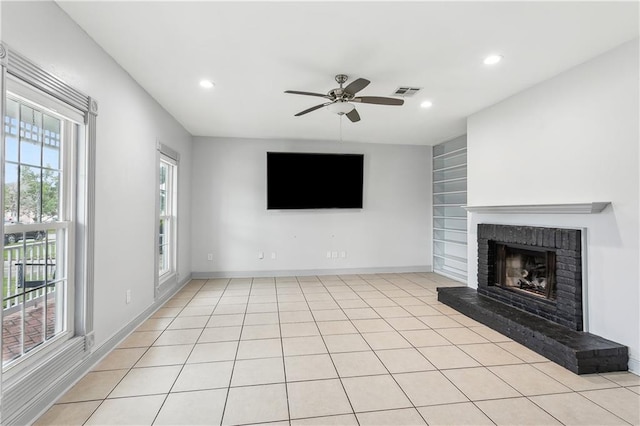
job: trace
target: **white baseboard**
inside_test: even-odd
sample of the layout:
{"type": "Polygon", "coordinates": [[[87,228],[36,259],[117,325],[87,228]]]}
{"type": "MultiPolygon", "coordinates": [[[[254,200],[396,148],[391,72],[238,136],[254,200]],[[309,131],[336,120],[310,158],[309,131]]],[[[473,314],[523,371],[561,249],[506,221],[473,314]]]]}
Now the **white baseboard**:
{"type": "Polygon", "coordinates": [[[640,360],[633,358],[630,357],[628,363],[628,370],[633,373],[640,376],[640,360]]]}
{"type": "Polygon", "coordinates": [[[389,273],[423,273],[432,271],[432,265],[417,265],[417,266],[385,267],[359,268],[329,269],[286,270],[247,271],[216,271],[192,272],[192,278],[197,279],[222,278],[271,277],[298,276],[333,275],[366,274],[389,273]]]}

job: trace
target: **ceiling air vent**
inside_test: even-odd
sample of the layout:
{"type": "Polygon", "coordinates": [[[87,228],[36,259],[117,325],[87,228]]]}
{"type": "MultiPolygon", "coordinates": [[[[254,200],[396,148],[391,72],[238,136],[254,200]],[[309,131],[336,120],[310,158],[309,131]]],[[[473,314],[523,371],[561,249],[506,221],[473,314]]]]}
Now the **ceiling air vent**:
{"type": "Polygon", "coordinates": [[[392,94],[393,96],[410,97],[414,96],[417,92],[421,90],[421,88],[411,87],[407,86],[403,86],[401,87],[400,87],[392,94]]]}

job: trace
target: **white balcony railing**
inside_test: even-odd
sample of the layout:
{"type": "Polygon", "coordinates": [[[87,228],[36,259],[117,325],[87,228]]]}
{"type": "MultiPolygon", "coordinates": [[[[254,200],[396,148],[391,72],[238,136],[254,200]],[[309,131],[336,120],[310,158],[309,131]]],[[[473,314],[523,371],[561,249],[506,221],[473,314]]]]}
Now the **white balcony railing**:
{"type": "Polygon", "coordinates": [[[55,292],[55,286],[49,286],[56,278],[56,241],[54,234],[40,241],[26,241],[5,246],[3,252],[4,266],[3,281],[3,306],[4,314],[7,315],[18,309],[23,305],[28,306],[42,299],[46,293],[50,294],[55,292]]]}

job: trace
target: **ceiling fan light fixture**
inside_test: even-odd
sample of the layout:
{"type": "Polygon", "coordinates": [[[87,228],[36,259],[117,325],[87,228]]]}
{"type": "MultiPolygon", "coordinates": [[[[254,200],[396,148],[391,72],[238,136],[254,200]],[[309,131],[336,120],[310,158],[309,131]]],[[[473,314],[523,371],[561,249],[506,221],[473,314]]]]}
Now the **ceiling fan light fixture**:
{"type": "Polygon", "coordinates": [[[326,107],[331,112],[337,114],[346,114],[352,111],[355,107],[354,105],[348,102],[344,101],[340,101],[332,103],[326,107]]]}
{"type": "Polygon", "coordinates": [[[483,62],[486,65],[494,65],[498,63],[502,60],[503,57],[500,55],[493,54],[486,57],[483,62]]]}

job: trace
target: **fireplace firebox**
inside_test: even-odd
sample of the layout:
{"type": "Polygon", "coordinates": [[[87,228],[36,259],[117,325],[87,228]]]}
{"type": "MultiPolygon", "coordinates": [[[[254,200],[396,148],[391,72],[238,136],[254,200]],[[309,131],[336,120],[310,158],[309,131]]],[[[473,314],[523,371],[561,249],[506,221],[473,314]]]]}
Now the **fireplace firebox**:
{"type": "Polygon", "coordinates": [[[478,293],[539,316],[578,331],[583,331],[582,282],[582,253],[581,230],[508,225],[478,224],[478,293]]]}
{"type": "Polygon", "coordinates": [[[508,244],[496,244],[496,284],[510,290],[523,292],[523,293],[552,300],[556,299],[555,273],[556,263],[555,250],[538,249],[533,247],[508,244]]]}

